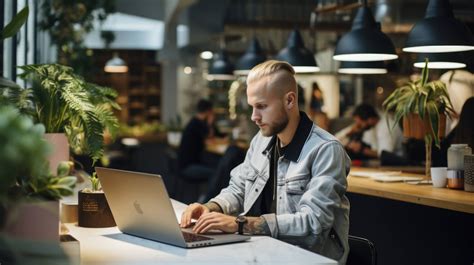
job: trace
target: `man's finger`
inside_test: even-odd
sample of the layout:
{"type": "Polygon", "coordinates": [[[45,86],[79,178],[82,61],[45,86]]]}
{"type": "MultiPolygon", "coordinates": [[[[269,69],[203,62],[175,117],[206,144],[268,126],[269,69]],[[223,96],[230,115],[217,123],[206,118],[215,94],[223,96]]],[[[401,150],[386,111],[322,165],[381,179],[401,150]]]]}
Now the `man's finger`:
{"type": "Polygon", "coordinates": [[[216,217],[212,214],[206,214],[208,215],[204,215],[199,218],[198,221],[193,229],[194,232],[199,233],[202,229],[204,227],[211,223],[215,222],[216,217]]]}

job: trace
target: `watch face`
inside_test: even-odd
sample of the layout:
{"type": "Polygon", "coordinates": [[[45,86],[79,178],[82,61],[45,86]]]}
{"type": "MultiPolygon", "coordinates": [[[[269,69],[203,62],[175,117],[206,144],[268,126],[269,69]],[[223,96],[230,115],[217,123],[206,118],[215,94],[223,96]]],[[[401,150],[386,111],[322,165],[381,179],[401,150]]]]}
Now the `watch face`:
{"type": "Polygon", "coordinates": [[[236,221],[242,223],[246,222],[247,220],[245,216],[243,215],[241,215],[237,217],[236,221]]]}

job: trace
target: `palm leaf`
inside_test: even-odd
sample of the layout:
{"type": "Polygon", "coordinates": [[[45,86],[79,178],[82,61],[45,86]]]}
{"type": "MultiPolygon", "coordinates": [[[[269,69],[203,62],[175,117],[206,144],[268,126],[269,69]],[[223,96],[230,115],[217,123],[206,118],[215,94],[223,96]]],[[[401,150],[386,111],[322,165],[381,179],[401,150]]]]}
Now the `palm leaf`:
{"type": "Polygon", "coordinates": [[[47,132],[65,132],[72,148],[82,153],[86,153],[90,155],[94,162],[103,155],[103,135],[104,129],[110,127],[110,131],[114,133],[118,128],[118,121],[109,108],[119,107],[115,102],[117,94],[114,90],[85,82],[81,77],[74,74],[72,68],[56,64],[47,64],[43,65],[29,65],[20,67],[24,72],[19,76],[26,80],[31,80],[33,85],[31,88],[35,105],[35,117],[37,121],[45,124],[47,132]],[[93,105],[103,106],[99,110],[93,105]]]}
{"type": "Polygon", "coordinates": [[[11,22],[1,31],[1,36],[2,40],[6,39],[15,35],[26,21],[28,18],[29,11],[29,7],[25,6],[19,13],[15,15],[11,22]]]}

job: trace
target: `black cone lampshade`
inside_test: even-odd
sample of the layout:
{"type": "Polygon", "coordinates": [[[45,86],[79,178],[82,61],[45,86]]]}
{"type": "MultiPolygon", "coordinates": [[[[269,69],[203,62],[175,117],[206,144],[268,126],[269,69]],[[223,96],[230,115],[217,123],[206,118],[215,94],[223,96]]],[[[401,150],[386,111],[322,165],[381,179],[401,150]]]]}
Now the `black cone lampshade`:
{"type": "Polygon", "coordinates": [[[222,48],[215,56],[209,69],[207,80],[232,80],[236,78],[233,74],[234,67],[233,65],[229,60],[226,52],[222,48]]]}
{"type": "Polygon", "coordinates": [[[307,73],[318,72],[319,68],[317,64],[313,54],[309,50],[305,48],[303,40],[298,30],[293,30],[290,34],[286,47],[280,51],[276,57],[277,60],[286,61],[292,65],[296,73],[307,73]]]}
{"type": "Polygon", "coordinates": [[[383,61],[358,62],[348,61],[342,61],[340,66],[338,70],[339,73],[346,74],[385,74],[388,72],[386,67],[383,61]]]}
{"type": "Polygon", "coordinates": [[[333,59],[340,61],[373,61],[392,60],[398,58],[395,51],[395,47],[389,37],[382,32],[378,23],[376,23],[372,14],[372,13],[365,2],[363,6],[359,8],[353,22],[351,31],[342,36],[336,47],[333,59]]]}
{"type": "Polygon", "coordinates": [[[448,0],[430,0],[426,12],[424,19],[416,23],[410,32],[403,51],[407,52],[428,53],[454,52],[474,50],[474,39],[473,35],[466,25],[465,25],[454,17],[451,6],[448,0]]]}
{"type": "Polygon", "coordinates": [[[239,75],[247,75],[250,70],[255,66],[265,61],[266,60],[266,56],[265,56],[261,47],[257,39],[254,37],[251,42],[246,52],[239,60],[236,65],[234,72],[234,74],[239,75]]]}

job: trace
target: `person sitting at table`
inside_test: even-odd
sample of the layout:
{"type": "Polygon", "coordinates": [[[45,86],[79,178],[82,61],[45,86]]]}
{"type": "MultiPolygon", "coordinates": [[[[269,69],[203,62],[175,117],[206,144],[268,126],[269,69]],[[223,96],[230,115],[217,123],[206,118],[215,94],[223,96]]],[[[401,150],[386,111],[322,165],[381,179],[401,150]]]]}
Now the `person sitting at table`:
{"type": "Polygon", "coordinates": [[[469,147],[474,148],[474,122],[472,122],[472,118],[474,115],[474,96],[465,101],[462,107],[458,123],[452,131],[441,141],[440,145],[440,149],[433,147],[432,150],[432,154],[433,166],[438,167],[447,167],[447,151],[451,144],[468,144],[469,147]]]}
{"type": "Polygon", "coordinates": [[[268,235],[302,247],[344,263],[348,255],[349,201],[345,195],[347,187],[347,177],[351,162],[340,142],[333,136],[313,123],[304,112],[299,112],[297,88],[294,69],[289,63],[271,60],[258,65],[251,70],[247,78],[247,93],[248,103],[253,109],[251,118],[261,130],[254,137],[246,154],[245,161],[232,170],[229,184],[215,197],[205,204],[193,203],[186,208],[181,217],[181,227],[190,227],[192,219],[198,219],[192,230],[197,233],[205,233],[211,230],[218,230],[230,233],[245,233],[259,235],[268,235]]]}
{"type": "Polygon", "coordinates": [[[203,158],[206,145],[206,141],[210,141],[214,137],[222,137],[226,135],[220,133],[214,125],[214,113],[212,103],[208,100],[204,99],[200,99],[197,104],[197,112],[193,118],[188,123],[183,131],[180,145],[178,151],[178,164],[181,177],[186,180],[207,182],[209,178],[215,174],[215,166],[205,163],[204,158],[203,158]]]}
{"type": "Polygon", "coordinates": [[[392,130],[387,125],[387,119],[390,119],[390,125],[393,125],[393,119],[386,114],[379,115],[373,106],[364,103],[357,106],[353,113],[354,123],[338,132],[336,136],[345,147],[349,155],[353,159],[358,159],[362,160],[367,159],[373,159],[380,158],[383,151],[391,153],[395,156],[403,157],[403,145],[402,147],[403,135],[399,126],[395,126],[392,130]]]}
{"type": "Polygon", "coordinates": [[[317,82],[313,82],[312,85],[312,91],[310,103],[309,108],[309,113],[310,117],[317,125],[325,130],[329,130],[329,124],[330,122],[327,114],[323,111],[323,107],[324,103],[323,94],[317,82]]]}

